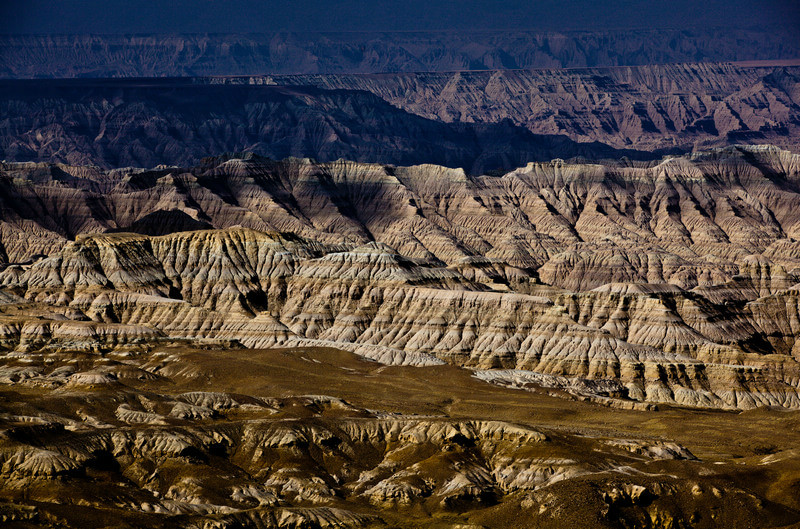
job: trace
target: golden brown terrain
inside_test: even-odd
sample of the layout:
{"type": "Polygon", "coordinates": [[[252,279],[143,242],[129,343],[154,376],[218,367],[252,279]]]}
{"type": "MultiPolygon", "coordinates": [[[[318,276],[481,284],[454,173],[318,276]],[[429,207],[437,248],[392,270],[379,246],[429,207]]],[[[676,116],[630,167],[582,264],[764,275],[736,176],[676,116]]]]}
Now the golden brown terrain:
{"type": "Polygon", "coordinates": [[[452,366],[416,367],[384,366],[335,349],[228,350],[164,345],[107,354],[49,354],[6,357],[2,393],[2,514],[13,526],[140,527],[566,527],[782,527],[800,521],[797,411],[770,409],[740,413],[664,408],[658,411],[620,410],[533,391],[500,388],[477,380],[466,370],[452,366]]]}
{"type": "Polygon", "coordinates": [[[195,168],[115,169],[27,163],[0,165],[0,422],[0,519],[20,527],[665,527],[783,527],[800,523],[798,440],[800,394],[800,156],[772,147],[738,146],[652,162],[575,163],[556,160],[497,175],[471,176],[459,170],[429,165],[407,167],[289,159],[278,162],[249,155],[209,159],[195,168]]]}

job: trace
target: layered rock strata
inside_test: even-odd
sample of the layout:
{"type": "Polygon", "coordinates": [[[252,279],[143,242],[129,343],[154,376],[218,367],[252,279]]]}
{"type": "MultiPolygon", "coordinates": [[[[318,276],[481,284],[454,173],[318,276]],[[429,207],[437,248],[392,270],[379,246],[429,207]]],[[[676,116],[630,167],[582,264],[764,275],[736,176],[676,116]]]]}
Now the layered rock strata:
{"type": "Polygon", "coordinates": [[[2,239],[9,262],[0,274],[3,287],[2,339],[5,347],[18,351],[75,348],[105,349],[159,339],[211,340],[253,347],[334,345],[389,364],[430,365],[443,362],[480,369],[518,370],[506,383],[525,385],[525,372],[571,380],[556,385],[606,398],[642,402],[745,409],[760,406],[800,407],[797,358],[800,312],[796,247],[798,156],[777,149],[739,147],[647,164],[613,165],[533,164],[500,177],[469,177],[461,171],[431,166],[393,167],[347,163],[321,164],[300,160],[222,159],[191,171],[163,168],[151,172],[94,170],[30,164],[5,165],[7,198],[2,239]],[[178,232],[160,236],[110,232],[146,226],[164,216],[193,219],[221,229],[178,232]],[[34,244],[20,245],[21,234],[29,234],[34,244]],[[61,248],[43,259],[31,254],[61,248]],[[68,243],[68,233],[89,232],[68,243]]]}
{"type": "Polygon", "coordinates": [[[798,86],[800,71],[797,66],[755,67],[725,63],[692,63],[612,68],[436,72],[386,75],[276,75],[208,79],[211,83],[242,84],[314,85],[321,88],[369,91],[398,107],[417,115],[446,122],[474,123],[495,123],[507,120],[538,134],[563,134],[579,142],[600,142],[617,147],[652,151],[679,147],[688,150],[740,142],[767,142],[796,150],[798,134],[798,86]]]}

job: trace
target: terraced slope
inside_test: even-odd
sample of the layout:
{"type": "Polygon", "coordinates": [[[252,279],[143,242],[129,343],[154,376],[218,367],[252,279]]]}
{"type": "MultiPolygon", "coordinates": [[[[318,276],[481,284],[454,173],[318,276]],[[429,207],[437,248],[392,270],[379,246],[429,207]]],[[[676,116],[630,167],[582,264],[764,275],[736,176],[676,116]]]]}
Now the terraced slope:
{"type": "Polygon", "coordinates": [[[4,223],[6,255],[16,262],[46,252],[48,257],[6,266],[0,276],[8,297],[3,317],[6,348],[24,351],[94,346],[106,349],[135,341],[184,338],[226,340],[250,347],[334,345],[388,364],[434,365],[443,362],[490,371],[482,377],[503,384],[560,387],[612,405],[635,407],[656,403],[743,409],[761,406],[798,407],[800,295],[795,238],[798,230],[798,156],[772,148],[733,148],[645,165],[533,164],[500,177],[469,178],[461,171],[425,166],[403,168],[348,163],[318,164],[303,160],[219,159],[191,171],[164,168],[154,172],[101,172],[43,165],[6,165],[10,199],[4,223]],[[110,232],[147,227],[164,218],[174,219],[179,230],[191,222],[225,229],[178,232],[158,237],[110,232]],[[13,244],[29,236],[40,237],[38,246],[13,244]],[[85,232],[67,243],[69,233],[85,232]]]}

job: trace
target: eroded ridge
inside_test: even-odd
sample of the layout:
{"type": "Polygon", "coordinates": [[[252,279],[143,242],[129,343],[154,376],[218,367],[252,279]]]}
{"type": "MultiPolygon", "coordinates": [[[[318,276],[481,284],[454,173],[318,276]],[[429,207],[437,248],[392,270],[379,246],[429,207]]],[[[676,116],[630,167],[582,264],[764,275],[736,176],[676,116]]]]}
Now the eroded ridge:
{"type": "Polygon", "coordinates": [[[433,166],[395,167],[344,162],[324,164],[294,159],[276,162],[253,157],[215,159],[196,169],[119,170],[105,173],[89,168],[24,164],[3,166],[9,193],[0,236],[7,262],[3,271],[2,337],[5,348],[19,352],[89,348],[108,350],[131,343],[174,339],[211,340],[252,347],[334,345],[387,364],[434,365],[444,362],[480,370],[501,369],[480,378],[522,388],[532,381],[615,405],[666,404],[734,409],[765,406],[798,407],[797,324],[798,320],[798,156],[770,147],[734,147],[646,164],[533,164],[499,177],[470,177],[462,171],[433,166]],[[83,232],[72,242],[67,234],[83,232]]]}

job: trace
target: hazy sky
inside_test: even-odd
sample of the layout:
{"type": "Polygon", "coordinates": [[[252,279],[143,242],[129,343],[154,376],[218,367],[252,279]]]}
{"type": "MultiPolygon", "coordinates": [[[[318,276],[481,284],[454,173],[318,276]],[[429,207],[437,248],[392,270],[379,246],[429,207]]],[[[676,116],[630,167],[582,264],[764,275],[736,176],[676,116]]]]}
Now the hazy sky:
{"type": "Polygon", "coordinates": [[[662,28],[688,28],[700,26],[739,27],[780,24],[790,28],[800,28],[800,0],[526,0],[296,0],[292,1],[252,0],[0,0],[0,33],[140,33],[213,32],[328,31],[467,29],[519,29],[552,30],[653,27],[662,28]]]}

